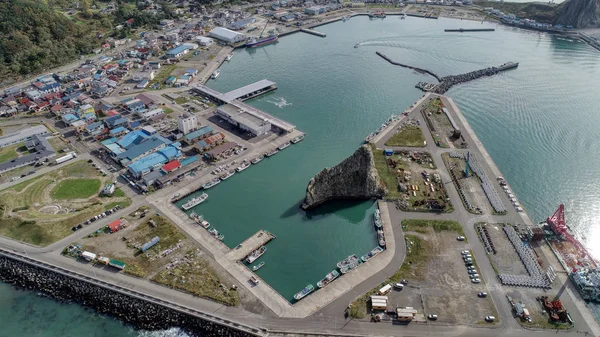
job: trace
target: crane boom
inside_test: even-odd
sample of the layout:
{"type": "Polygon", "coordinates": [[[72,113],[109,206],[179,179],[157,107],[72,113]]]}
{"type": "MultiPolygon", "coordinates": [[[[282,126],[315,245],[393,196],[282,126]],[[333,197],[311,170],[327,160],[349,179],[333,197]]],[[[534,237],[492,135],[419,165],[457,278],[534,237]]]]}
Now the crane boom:
{"type": "Polygon", "coordinates": [[[263,36],[263,34],[265,30],[267,27],[267,26],[270,21],[270,19],[268,19],[267,22],[264,27],[263,30],[262,30],[260,35],[259,38],[262,38],[263,36]]]}

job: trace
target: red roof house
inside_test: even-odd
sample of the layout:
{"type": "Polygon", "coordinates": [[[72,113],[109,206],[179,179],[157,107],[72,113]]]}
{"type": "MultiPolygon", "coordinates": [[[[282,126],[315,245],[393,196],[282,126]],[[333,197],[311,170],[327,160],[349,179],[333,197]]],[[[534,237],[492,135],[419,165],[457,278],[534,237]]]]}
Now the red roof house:
{"type": "Polygon", "coordinates": [[[174,160],[166,164],[161,168],[164,172],[169,173],[181,167],[182,166],[180,162],[178,160],[174,160]]]}
{"type": "Polygon", "coordinates": [[[123,219],[117,219],[109,224],[108,226],[112,233],[116,232],[124,228],[126,224],[126,221],[123,219]]]}

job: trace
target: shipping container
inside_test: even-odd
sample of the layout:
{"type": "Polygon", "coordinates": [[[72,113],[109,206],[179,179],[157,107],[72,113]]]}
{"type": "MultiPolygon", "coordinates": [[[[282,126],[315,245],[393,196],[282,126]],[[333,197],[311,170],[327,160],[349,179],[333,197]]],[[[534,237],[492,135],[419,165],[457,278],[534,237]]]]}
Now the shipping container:
{"type": "Polygon", "coordinates": [[[84,251],[81,255],[82,257],[88,261],[92,261],[92,260],[96,259],[96,254],[86,251],[84,251]]]}
{"type": "Polygon", "coordinates": [[[126,265],[125,263],[118,260],[111,259],[109,263],[109,265],[115,268],[122,270],[124,269],[126,265]]]}

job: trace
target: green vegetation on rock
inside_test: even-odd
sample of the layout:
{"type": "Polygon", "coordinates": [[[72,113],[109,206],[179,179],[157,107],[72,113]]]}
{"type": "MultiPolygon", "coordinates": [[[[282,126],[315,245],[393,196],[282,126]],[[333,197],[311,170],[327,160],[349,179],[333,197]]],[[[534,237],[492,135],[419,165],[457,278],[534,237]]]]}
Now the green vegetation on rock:
{"type": "Polygon", "coordinates": [[[474,3],[479,6],[484,8],[487,7],[492,7],[506,13],[514,14],[520,18],[526,18],[533,19],[539,22],[551,23],[554,24],[557,20],[561,5],[557,5],[540,2],[528,2],[524,3],[516,2],[481,1],[475,1],[474,3]]]}

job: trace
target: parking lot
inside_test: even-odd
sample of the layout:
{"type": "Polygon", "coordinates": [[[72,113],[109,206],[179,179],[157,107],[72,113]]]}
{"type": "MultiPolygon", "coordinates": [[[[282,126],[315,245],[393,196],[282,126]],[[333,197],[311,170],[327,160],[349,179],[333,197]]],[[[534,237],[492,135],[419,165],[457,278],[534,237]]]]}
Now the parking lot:
{"type": "MultiPolygon", "coordinates": [[[[487,291],[483,280],[478,284],[472,283],[461,254],[462,250],[469,250],[470,244],[464,241],[458,241],[456,233],[451,231],[434,232],[431,228],[418,228],[419,232],[407,231],[406,235],[414,235],[423,241],[423,245],[427,259],[425,265],[415,268],[407,277],[408,283],[403,290],[389,292],[389,303],[401,307],[412,306],[424,315],[433,314],[438,316],[436,323],[443,324],[470,324],[483,323],[485,316],[492,315],[497,316],[494,304],[490,298],[479,298],[477,293],[487,291]]],[[[473,266],[477,270],[477,263],[473,260],[473,266]]],[[[484,275],[489,278],[493,275],[484,275]]]]}

